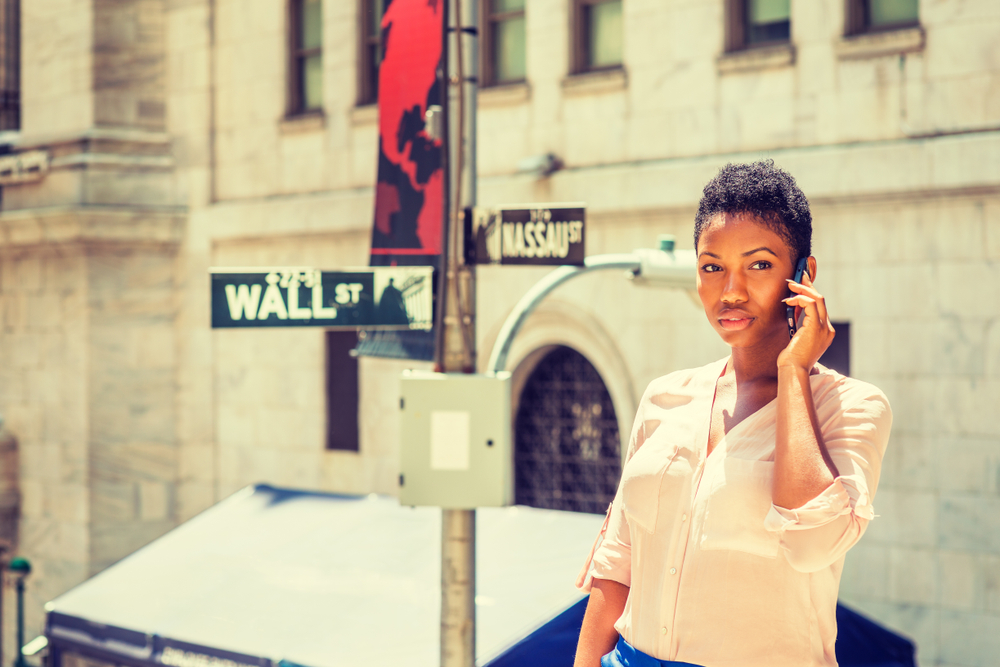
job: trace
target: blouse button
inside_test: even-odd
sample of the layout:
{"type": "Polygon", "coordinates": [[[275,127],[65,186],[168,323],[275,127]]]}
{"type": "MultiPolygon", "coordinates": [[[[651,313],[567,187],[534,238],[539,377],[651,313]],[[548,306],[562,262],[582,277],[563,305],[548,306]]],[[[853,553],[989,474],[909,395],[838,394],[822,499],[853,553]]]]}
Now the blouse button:
{"type": "Polygon", "coordinates": [[[660,631],[661,635],[666,635],[667,633],[667,628],[665,627],[661,627],[660,631]]]}
{"type": "Polygon", "coordinates": [[[682,521],[686,521],[688,517],[687,514],[683,514],[682,517],[682,521]]]}
{"type": "Polygon", "coordinates": [[[669,571],[671,575],[675,575],[677,571],[676,568],[671,567],[669,571]]]}

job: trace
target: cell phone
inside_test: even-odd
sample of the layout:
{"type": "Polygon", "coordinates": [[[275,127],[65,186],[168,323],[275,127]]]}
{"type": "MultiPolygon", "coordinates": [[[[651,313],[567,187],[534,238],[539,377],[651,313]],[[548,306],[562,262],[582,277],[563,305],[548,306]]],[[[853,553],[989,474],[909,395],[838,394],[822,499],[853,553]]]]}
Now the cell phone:
{"type": "MultiPolygon", "coordinates": [[[[790,305],[786,307],[786,313],[789,329],[789,337],[792,338],[797,330],[797,324],[795,314],[795,306],[790,305]]],[[[807,258],[802,258],[797,262],[795,273],[793,277],[794,282],[802,284],[803,275],[808,273],[808,269],[807,258]]],[[[794,292],[789,291],[789,296],[794,296],[794,292]]]]}

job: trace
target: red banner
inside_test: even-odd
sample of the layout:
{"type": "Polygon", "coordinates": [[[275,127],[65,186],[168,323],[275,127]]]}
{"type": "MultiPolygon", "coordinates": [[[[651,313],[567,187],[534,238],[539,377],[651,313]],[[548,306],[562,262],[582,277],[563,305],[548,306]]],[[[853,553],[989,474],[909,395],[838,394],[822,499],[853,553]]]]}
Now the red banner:
{"type": "Polygon", "coordinates": [[[443,104],[443,83],[439,75],[443,71],[444,17],[444,0],[387,0],[381,26],[384,55],[379,67],[379,156],[370,264],[374,266],[395,265],[437,265],[443,249],[444,183],[444,148],[442,140],[428,135],[425,119],[428,106],[443,104]]]}

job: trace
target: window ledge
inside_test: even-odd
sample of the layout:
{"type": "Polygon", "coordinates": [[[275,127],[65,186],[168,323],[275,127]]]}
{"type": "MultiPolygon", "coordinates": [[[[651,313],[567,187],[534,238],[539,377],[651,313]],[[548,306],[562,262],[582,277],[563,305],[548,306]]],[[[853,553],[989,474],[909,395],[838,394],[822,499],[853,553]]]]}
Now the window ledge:
{"type": "Polygon", "coordinates": [[[571,75],[563,79],[561,83],[565,95],[584,95],[623,90],[627,87],[627,74],[624,68],[611,69],[580,73],[571,75]]]}
{"type": "Polygon", "coordinates": [[[364,125],[377,124],[379,115],[377,104],[365,104],[367,105],[355,106],[350,111],[350,121],[352,125],[364,125]]]}
{"type": "Polygon", "coordinates": [[[499,107],[526,103],[531,98],[531,87],[526,81],[517,83],[496,85],[486,87],[482,87],[478,90],[477,103],[478,107],[499,107]]]}
{"type": "Polygon", "coordinates": [[[889,31],[867,33],[845,37],[838,41],[835,45],[835,52],[839,60],[861,59],[919,51],[923,50],[925,42],[925,34],[923,28],[919,26],[889,31]]]}
{"type": "Polygon", "coordinates": [[[315,131],[319,131],[325,128],[326,123],[325,114],[321,111],[293,115],[284,117],[280,122],[280,134],[295,134],[315,131]]]}
{"type": "Polygon", "coordinates": [[[795,47],[790,42],[776,45],[760,47],[725,53],[717,58],[718,72],[722,74],[749,72],[772,68],[787,67],[793,65],[795,61],[795,47]]]}

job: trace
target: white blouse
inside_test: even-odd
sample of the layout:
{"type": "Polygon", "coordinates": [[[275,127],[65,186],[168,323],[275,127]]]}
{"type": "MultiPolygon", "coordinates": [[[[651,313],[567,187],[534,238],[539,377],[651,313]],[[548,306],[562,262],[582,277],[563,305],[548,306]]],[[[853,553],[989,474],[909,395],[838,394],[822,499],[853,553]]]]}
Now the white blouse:
{"type": "Polygon", "coordinates": [[[589,593],[593,578],[612,580],[631,587],[624,611],[614,627],[628,643],[658,659],[682,661],[712,667],[835,666],[836,602],[845,553],[857,542],[874,514],[871,506],[892,421],[888,400],[878,388],[818,365],[810,381],[824,443],[840,474],[831,486],[797,510],[775,507],[771,499],[776,427],[776,400],[733,427],[706,456],[715,385],[728,358],[701,368],[676,372],[653,381],[642,398],[632,430],[621,481],[598,545],[579,576],[578,587],[589,593]]]}

